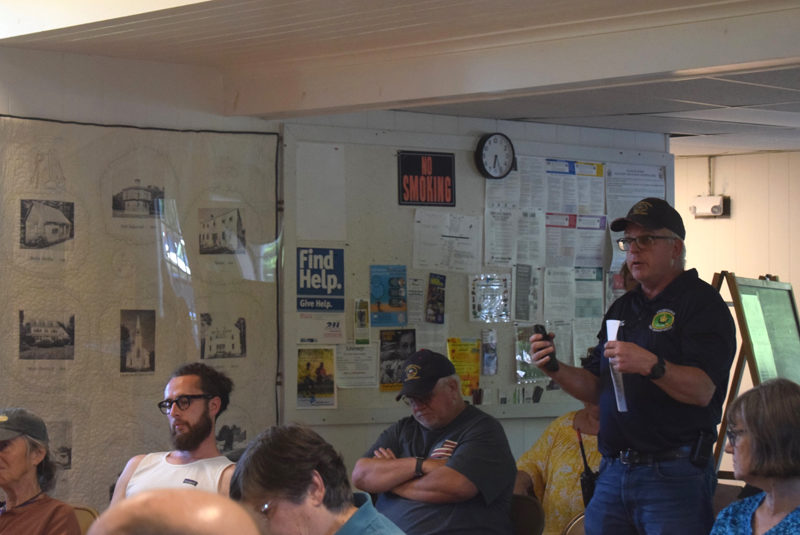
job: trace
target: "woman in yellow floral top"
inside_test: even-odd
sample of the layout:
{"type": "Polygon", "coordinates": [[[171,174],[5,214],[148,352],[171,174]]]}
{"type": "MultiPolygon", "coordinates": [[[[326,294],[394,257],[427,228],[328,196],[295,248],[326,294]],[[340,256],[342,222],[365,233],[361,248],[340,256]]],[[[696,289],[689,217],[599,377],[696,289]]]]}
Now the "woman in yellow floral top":
{"type": "Polygon", "coordinates": [[[600,465],[601,456],[597,449],[597,433],[599,429],[599,408],[595,405],[585,403],[585,408],[565,414],[552,422],[530,450],[523,454],[517,462],[518,471],[514,494],[533,494],[541,501],[545,514],[545,523],[544,534],[559,535],[569,521],[584,510],[580,479],[584,468],[576,430],[581,431],[588,462],[592,470],[596,471],[600,465]]]}

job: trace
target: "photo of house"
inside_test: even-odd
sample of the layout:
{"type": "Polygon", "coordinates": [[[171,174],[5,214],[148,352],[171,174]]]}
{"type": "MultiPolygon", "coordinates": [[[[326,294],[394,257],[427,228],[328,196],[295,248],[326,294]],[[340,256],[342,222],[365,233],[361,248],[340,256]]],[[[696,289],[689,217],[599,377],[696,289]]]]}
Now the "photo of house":
{"type": "Polygon", "coordinates": [[[19,310],[19,358],[25,360],[74,360],[74,346],[75,324],[74,314],[60,314],[56,312],[28,312],[19,310]]]}
{"type": "Polygon", "coordinates": [[[58,201],[32,200],[21,200],[21,221],[20,246],[24,249],[42,249],[72,239],[74,235],[74,203],[58,201]]]}
{"type": "Polygon", "coordinates": [[[200,254],[233,254],[245,251],[245,233],[239,208],[227,208],[225,209],[199,209],[200,231],[199,238],[200,254]]]}
{"type": "Polygon", "coordinates": [[[112,211],[113,217],[126,217],[143,218],[156,217],[160,216],[162,210],[164,195],[164,189],[154,185],[142,185],[141,179],[133,179],[133,185],[122,188],[121,190],[112,197],[112,211]]]}

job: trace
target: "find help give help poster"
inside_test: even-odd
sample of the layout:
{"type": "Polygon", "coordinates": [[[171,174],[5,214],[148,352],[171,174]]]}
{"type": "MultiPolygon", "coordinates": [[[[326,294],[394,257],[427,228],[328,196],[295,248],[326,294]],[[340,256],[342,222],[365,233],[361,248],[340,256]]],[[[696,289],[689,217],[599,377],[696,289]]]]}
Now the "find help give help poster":
{"type": "Polygon", "coordinates": [[[298,316],[297,342],[315,344],[340,344],[345,342],[344,331],[345,318],[344,255],[344,249],[305,247],[298,247],[297,252],[297,306],[298,316]]]}

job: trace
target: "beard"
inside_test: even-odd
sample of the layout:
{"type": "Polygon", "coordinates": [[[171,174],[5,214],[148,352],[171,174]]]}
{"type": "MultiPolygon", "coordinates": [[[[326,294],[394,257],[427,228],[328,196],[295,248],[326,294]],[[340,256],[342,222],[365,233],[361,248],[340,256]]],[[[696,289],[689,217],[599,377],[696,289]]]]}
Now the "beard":
{"type": "Polygon", "coordinates": [[[203,441],[211,434],[213,425],[209,412],[207,406],[197,423],[193,425],[184,421],[181,423],[189,429],[185,432],[178,435],[174,427],[170,427],[171,440],[175,449],[183,451],[192,451],[198,448],[203,441]]]}

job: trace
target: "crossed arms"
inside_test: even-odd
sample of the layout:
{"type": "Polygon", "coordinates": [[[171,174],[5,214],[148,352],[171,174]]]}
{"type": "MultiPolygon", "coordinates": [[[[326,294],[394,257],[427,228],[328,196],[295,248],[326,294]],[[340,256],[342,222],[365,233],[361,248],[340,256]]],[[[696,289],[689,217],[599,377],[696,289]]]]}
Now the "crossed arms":
{"type": "Polygon", "coordinates": [[[446,465],[447,459],[438,459],[426,458],[422,463],[423,476],[417,477],[415,473],[416,465],[416,457],[397,458],[391,449],[381,447],[375,450],[372,458],[365,457],[358,460],[353,471],[352,478],[354,485],[358,488],[373,494],[391,492],[407,499],[430,503],[451,503],[469,500],[478,494],[478,488],[464,475],[446,465]]]}

